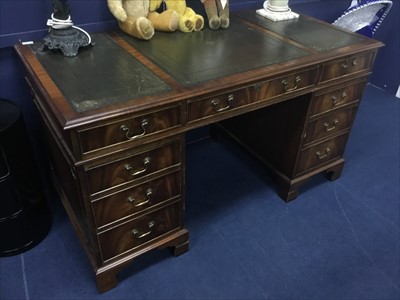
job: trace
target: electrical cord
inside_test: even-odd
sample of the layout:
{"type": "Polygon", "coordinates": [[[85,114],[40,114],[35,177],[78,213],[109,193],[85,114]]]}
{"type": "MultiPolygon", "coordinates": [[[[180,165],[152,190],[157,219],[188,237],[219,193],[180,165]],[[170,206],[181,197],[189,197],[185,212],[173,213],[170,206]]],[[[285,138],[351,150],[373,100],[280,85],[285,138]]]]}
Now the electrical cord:
{"type": "Polygon", "coordinates": [[[70,27],[72,27],[80,31],[85,34],[88,38],[88,45],[92,44],[91,43],[91,37],[86,31],[79,27],[73,25],[73,23],[70,16],[65,20],[58,19],[54,17],[54,13],[51,14],[51,19],[48,19],[47,24],[47,26],[49,26],[53,28],[54,29],[62,29],[70,27]]]}

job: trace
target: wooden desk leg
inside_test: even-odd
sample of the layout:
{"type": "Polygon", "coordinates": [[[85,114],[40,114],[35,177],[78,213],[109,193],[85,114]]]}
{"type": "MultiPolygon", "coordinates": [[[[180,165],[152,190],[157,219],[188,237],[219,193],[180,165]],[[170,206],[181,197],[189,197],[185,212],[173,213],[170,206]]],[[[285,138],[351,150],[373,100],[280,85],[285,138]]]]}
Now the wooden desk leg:
{"type": "MultiPolygon", "coordinates": [[[[278,177],[278,195],[286,202],[294,200],[298,195],[298,191],[300,187],[304,183],[317,173],[307,175],[296,178],[291,181],[285,180],[284,178],[278,177]]],[[[333,181],[339,178],[343,169],[345,160],[341,158],[328,168],[324,171],[326,175],[329,180],[333,181]]]]}
{"type": "Polygon", "coordinates": [[[175,244],[171,245],[172,253],[175,257],[180,255],[188,251],[189,249],[189,233],[186,229],[182,229],[183,233],[177,240],[176,238],[175,244]]]}
{"type": "Polygon", "coordinates": [[[171,249],[172,253],[175,257],[180,255],[188,251],[189,249],[189,234],[187,230],[186,229],[182,229],[181,234],[179,237],[173,240],[169,243],[163,246],[164,247],[168,247],[171,249]]]}
{"type": "Polygon", "coordinates": [[[189,249],[189,243],[188,241],[184,243],[176,246],[171,247],[172,251],[172,253],[174,256],[178,256],[188,251],[189,249]]]}
{"type": "Polygon", "coordinates": [[[333,181],[337,179],[341,176],[341,173],[343,169],[344,165],[344,159],[341,159],[338,163],[338,164],[329,169],[326,170],[326,175],[329,180],[333,181]]]}
{"type": "Polygon", "coordinates": [[[299,182],[292,184],[281,179],[279,179],[278,186],[278,194],[285,202],[289,202],[297,198],[299,188],[302,183],[303,182],[299,182]]]}
{"type": "Polygon", "coordinates": [[[97,274],[96,275],[96,280],[98,288],[98,290],[102,293],[103,293],[116,287],[117,285],[116,273],[111,270],[97,274]]]}
{"type": "MultiPolygon", "coordinates": [[[[110,265],[99,268],[96,272],[96,279],[98,288],[101,293],[105,292],[116,287],[118,283],[116,278],[116,274],[122,270],[126,266],[132,263],[132,259],[130,259],[120,263],[116,262],[115,264],[110,265]]],[[[173,256],[178,256],[188,251],[189,249],[189,234],[187,229],[183,228],[170,237],[170,241],[159,241],[163,244],[158,247],[158,249],[171,248],[173,256]]]]}

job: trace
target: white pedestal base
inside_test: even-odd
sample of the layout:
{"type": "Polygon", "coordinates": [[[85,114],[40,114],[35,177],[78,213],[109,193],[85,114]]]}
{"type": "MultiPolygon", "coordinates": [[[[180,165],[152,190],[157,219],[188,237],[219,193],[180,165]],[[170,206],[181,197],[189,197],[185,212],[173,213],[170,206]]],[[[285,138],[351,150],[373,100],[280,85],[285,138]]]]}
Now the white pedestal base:
{"type": "Polygon", "coordinates": [[[260,9],[256,11],[256,13],[266,18],[276,22],[276,21],[280,21],[294,19],[299,18],[299,14],[292,12],[289,8],[288,11],[280,12],[276,12],[266,9],[260,9]]]}

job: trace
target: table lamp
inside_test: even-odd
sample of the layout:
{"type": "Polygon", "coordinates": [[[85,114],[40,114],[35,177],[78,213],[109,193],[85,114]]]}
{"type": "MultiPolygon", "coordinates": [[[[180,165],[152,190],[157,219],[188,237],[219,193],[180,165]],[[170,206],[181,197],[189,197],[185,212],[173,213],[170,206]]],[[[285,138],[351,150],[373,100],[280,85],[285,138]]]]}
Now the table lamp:
{"type": "Polygon", "coordinates": [[[256,11],[257,13],[258,14],[273,21],[280,21],[299,18],[298,17],[300,16],[296,13],[292,12],[288,5],[289,0],[266,0],[268,1],[264,1],[263,8],[256,11]]]}
{"type": "Polygon", "coordinates": [[[77,55],[80,47],[91,45],[91,37],[85,30],[73,25],[70,15],[69,5],[67,0],[52,0],[53,12],[50,19],[46,22],[49,27],[49,35],[44,38],[44,48],[53,49],[60,49],[64,56],[73,57],[77,55]]]}

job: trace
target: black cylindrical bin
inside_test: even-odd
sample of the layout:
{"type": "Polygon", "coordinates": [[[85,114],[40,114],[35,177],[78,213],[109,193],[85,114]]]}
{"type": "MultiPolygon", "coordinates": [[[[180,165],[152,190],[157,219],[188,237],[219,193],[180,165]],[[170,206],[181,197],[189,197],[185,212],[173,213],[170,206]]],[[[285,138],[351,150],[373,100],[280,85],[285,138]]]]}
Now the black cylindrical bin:
{"type": "Polygon", "coordinates": [[[33,157],[32,150],[23,120],[19,108],[11,102],[0,98],[0,256],[9,256],[18,254],[26,251],[37,245],[45,238],[51,227],[51,218],[47,204],[33,157]]]}

